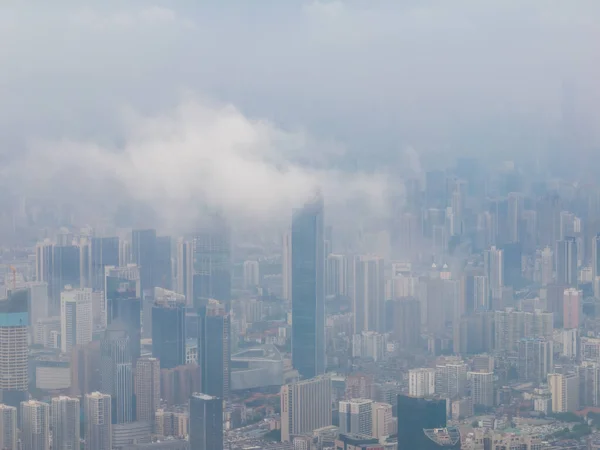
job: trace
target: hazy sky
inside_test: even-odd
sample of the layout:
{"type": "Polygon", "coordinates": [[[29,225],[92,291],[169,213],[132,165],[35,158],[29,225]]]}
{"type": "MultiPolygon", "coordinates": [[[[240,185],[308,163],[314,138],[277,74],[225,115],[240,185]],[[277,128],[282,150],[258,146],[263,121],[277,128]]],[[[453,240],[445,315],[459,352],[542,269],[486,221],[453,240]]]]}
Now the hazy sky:
{"type": "MultiPolygon", "coordinates": [[[[223,188],[223,199],[232,209],[246,207],[258,197],[266,201],[258,210],[265,212],[328,180],[330,191],[343,192],[356,188],[355,182],[331,167],[354,167],[375,172],[387,170],[389,161],[400,161],[410,145],[421,155],[471,153],[512,155],[543,148],[556,139],[566,102],[579,120],[586,142],[598,144],[600,89],[600,4],[597,0],[409,1],[387,0],[341,1],[258,0],[220,1],[78,1],[6,2],[0,7],[0,152],[6,159],[28,153],[27,163],[10,166],[12,176],[24,167],[47,188],[59,168],[93,166],[98,189],[114,171],[118,183],[140,200],[162,195],[169,205],[197,195],[210,199],[223,188]],[[307,161],[320,169],[306,169],[307,161]]],[[[357,187],[376,190],[381,178],[364,175],[357,187]]],[[[63,175],[61,188],[72,192],[74,187],[63,175]]],[[[78,189],[85,193],[78,175],[78,189]]]]}

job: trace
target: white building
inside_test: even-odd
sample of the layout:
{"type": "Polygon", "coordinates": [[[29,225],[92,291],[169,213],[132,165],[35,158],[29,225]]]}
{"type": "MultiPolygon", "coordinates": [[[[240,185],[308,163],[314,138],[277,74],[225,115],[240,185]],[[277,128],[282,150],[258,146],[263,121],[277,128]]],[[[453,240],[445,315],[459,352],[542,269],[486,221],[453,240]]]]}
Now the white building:
{"type": "Polygon", "coordinates": [[[552,412],[576,412],[579,408],[579,377],[575,374],[566,374],[554,373],[548,375],[548,383],[552,398],[552,412]]]}
{"type": "Polygon", "coordinates": [[[468,377],[471,381],[471,389],[473,402],[474,406],[478,406],[490,407],[494,406],[494,376],[493,372],[469,372],[468,377]]]}
{"type": "Polygon", "coordinates": [[[64,353],[70,352],[75,345],[85,345],[92,341],[93,323],[92,290],[89,288],[75,289],[67,285],[61,295],[61,351],[64,353]]]}
{"type": "Polygon", "coordinates": [[[409,395],[415,397],[425,397],[433,395],[435,392],[435,379],[436,371],[432,368],[419,368],[409,370],[409,395]]]}
{"type": "Polygon", "coordinates": [[[26,402],[21,402],[21,416],[22,420],[21,427],[21,432],[22,450],[50,450],[50,434],[49,430],[50,420],[50,405],[39,401],[31,400],[26,402]]]}
{"type": "Polygon", "coordinates": [[[374,402],[369,399],[351,399],[351,400],[339,402],[339,429],[340,433],[349,434],[353,434],[370,435],[372,431],[373,409],[374,402]]]}
{"type": "Polygon", "coordinates": [[[378,439],[394,434],[396,430],[393,423],[392,405],[385,403],[373,403],[372,408],[372,429],[370,435],[378,439]]]}

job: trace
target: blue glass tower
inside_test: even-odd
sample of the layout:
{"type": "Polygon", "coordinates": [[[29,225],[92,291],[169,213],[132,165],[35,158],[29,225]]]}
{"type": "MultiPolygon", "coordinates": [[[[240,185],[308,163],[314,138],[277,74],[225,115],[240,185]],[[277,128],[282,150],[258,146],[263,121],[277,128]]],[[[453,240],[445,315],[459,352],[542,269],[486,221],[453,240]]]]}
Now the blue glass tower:
{"type": "Polygon", "coordinates": [[[292,289],[292,359],[293,365],[305,379],[314,377],[325,372],[324,277],[325,258],[324,253],[324,225],[323,202],[322,197],[319,193],[315,199],[305,204],[303,208],[294,212],[292,223],[291,281],[292,289]]]}

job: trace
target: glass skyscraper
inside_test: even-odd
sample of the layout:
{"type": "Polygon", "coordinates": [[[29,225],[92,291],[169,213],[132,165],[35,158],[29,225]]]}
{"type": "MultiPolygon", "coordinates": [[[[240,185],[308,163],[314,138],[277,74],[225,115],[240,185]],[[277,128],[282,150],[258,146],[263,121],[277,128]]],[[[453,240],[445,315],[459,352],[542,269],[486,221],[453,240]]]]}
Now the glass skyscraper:
{"type": "Polygon", "coordinates": [[[186,364],[186,346],[185,305],[183,302],[169,301],[165,299],[164,301],[156,301],[152,308],[152,355],[160,360],[160,367],[164,369],[170,369],[186,364]]]}
{"type": "Polygon", "coordinates": [[[198,353],[198,363],[201,369],[201,381],[203,393],[223,399],[228,399],[230,390],[230,367],[231,363],[230,342],[230,317],[222,303],[211,300],[207,306],[201,308],[199,312],[198,353]]]}
{"type": "Polygon", "coordinates": [[[291,257],[292,313],[292,360],[294,368],[298,370],[302,378],[311,378],[325,372],[324,281],[325,264],[324,249],[324,224],[323,201],[322,197],[319,193],[316,198],[310,202],[306,203],[302,209],[295,211],[292,220],[292,253],[291,257]]]}

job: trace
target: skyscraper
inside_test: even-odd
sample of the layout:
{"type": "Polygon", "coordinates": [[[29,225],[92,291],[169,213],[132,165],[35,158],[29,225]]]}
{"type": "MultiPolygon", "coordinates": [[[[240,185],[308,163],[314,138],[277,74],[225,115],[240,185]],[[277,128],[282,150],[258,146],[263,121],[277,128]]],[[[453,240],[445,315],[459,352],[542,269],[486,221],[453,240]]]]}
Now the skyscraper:
{"type": "Polygon", "coordinates": [[[133,370],[130,339],[126,330],[119,322],[113,322],[107,329],[101,344],[101,389],[102,393],[110,395],[112,400],[112,419],[115,424],[128,423],[134,421],[136,408],[133,384],[133,370]]]}
{"type": "Polygon", "coordinates": [[[430,399],[410,397],[402,395],[398,395],[398,404],[397,411],[399,419],[398,422],[398,450],[411,450],[422,448],[418,445],[422,442],[423,429],[444,428],[446,425],[446,399],[430,399]]]}
{"type": "Polygon", "coordinates": [[[8,405],[0,404],[0,448],[12,450],[17,448],[17,408],[8,405]]]}
{"type": "Polygon", "coordinates": [[[224,305],[213,300],[200,310],[199,315],[198,350],[198,361],[201,371],[202,392],[224,400],[229,397],[230,385],[230,370],[231,360],[230,337],[230,316],[226,311],[224,305]]]}
{"type": "Polygon", "coordinates": [[[326,275],[326,296],[346,296],[348,293],[348,263],[345,255],[335,254],[330,254],[327,256],[326,275]]]}
{"type": "Polygon", "coordinates": [[[554,274],[554,252],[547,246],[541,253],[541,280],[542,286],[547,286],[553,282],[554,274]]]}
{"type": "Polygon", "coordinates": [[[91,249],[90,254],[90,283],[85,287],[89,287],[95,290],[103,290],[104,286],[105,266],[119,266],[119,251],[120,243],[118,237],[92,237],[90,244],[91,249]]]}
{"type": "Polygon", "coordinates": [[[593,280],[600,275],[600,232],[592,239],[592,274],[593,280]]]}
{"type": "Polygon", "coordinates": [[[548,373],[552,372],[554,365],[553,341],[551,339],[537,338],[521,338],[518,343],[518,351],[517,370],[520,381],[538,383],[543,383],[547,378],[548,373]]]}
{"type": "Polygon", "coordinates": [[[420,368],[409,370],[409,395],[412,397],[425,397],[433,395],[435,392],[435,369],[431,368],[420,368]]]}
{"type": "Polygon", "coordinates": [[[160,364],[159,359],[144,357],[137,360],[135,374],[135,389],[137,420],[148,422],[154,425],[156,411],[160,406],[160,364]]]}
{"type": "Polygon", "coordinates": [[[303,378],[311,378],[325,372],[325,323],[324,300],[324,225],[323,200],[320,193],[314,200],[305,204],[303,208],[295,212],[292,219],[292,338],[292,363],[303,378]]]}
{"type": "Polygon", "coordinates": [[[29,297],[27,289],[8,291],[6,299],[0,299],[0,388],[2,403],[19,408],[21,402],[25,400],[28,388],[28,325],[29,321],[28,310],[29,297]]]}
{"type": "Polygon", "coordinates": [[[385,332],[385,313],[384,309],[385,291],[384,266],[383,259],[379,257],[363,256],[355,257],[354,266],[353,312],[354,314],[354,334],[358,334],[363,331],[372,331],[385,332]]]}
{"type": "Polygon", "coordinates": [[[293,299],[291,297],[292,293],[292,280],[291,282],[292,274],[292,247],[291,249],[292,241],[292,235],[290,231],[289,231],[284,234],[283,238],[282,255],[282,279],[283,295],[283,299],[289,302],[293,299]]]}
{"type": "Polygon", "coordinates": [[[282,386],[280,393],[281,403],[281,436],[282,442],[290,442],[291,436],[311,432],[315,429],[331,425],[332,420],[331,397],[331,379],[327,376],[322,375],[317,377],[282,386]]]}
{"type": "Polygon", "coordinates": [[[54,245],[53,250],[52,275],[49,285],[51,289],[51,305],[50,312],[54,315],[58,315],[60,308],[60,295],[65,286],[70,285],[76,288],[80,287],[80,250],[79,246],[73,245],[54,245]]]}
{"type": "Polygon", "coordinates": [[[190,431],[189,432],[189,442],[190,450],[210,450],[223,448],[223,404],[222,399],[204,394],[200,393],[193,393],[190,399],[189,410],[190,431]]]}
{"type": "MultiPolygon", "coordinates": [[[[494,246],[484,252],[484,271],[488,279],[491,297],[493,299],[497,299],[501,297],[502,288],[504,287],[504,273],[503,250],[499,249],[494,246]]],[[[494,306],[492,299],[492,308],[494,306]]]]}
{"type": "Polygon", "coordinates": [[[61,350],[64,354],[70,352],[75,345],[85,345],[92,341],[93,327],[92,296],[91,288],[75,289],[67,285],[61,295],[61,350]]]}
{"type": "Polygon", "coordinates": [[[228,303],[231,298],[231,245],[230,228],[221,217],[213,217],[211,223],[197,230],[194,241],[194,306],[198,308],[205,305],[210,298],[228,303]]]}
{"type": "Polygon", "coordinates": [[[583,295],[582,291],[574,288],[570,288],[564,290],[563,315],[563,327],[567,329],[579,329],[583,295]]]}
{"type": "Polygon", "coordinates": [[[419,300],[413,297],[406,297],[393,300],[393,335],[401,348],[406,350],[419,348],[421,345],[421,308],[419,300]]]}
{"type": "Polygon", "coordinates": [[[567,374],[557,373],[548,374],[548,384],[552,398],[552,412],[576,412],[579,408],[579,376],[572,373],[567,374]]]}
{"type": "Polygon", "coordinates": [[[29,317],[30,331],[33,337],[34,335],[33,329],[38,320],[48,318],[49,314],[48,284],[44,282],[34,282],[26,284],[29,291],[29,303],[28,310],[30,313],[29,317]]]}
{"type": "Polygon", "coordinates": [[[193,241],[187,241],[180,238],[177,243],[177,292],[186,296],[186,304],[189,306],[193,305],[193,286],[194,268],[193,264],[194,258],[194,248],[193,241]]]}
{"type": "Polygon", "coordinates": [[[132,230],[132,258],[134,263],[138,265],[140,272],[140,286],[142,293],[150,291],[155,287],[154,272],[154,266],[156,254],[157,238],[155,229],[146,229],[144,230],[132,230]]]}
{"type": "Polygon", "coordinates": [[[160,364],[163,369],[169,369],[186,364],[186,337],[185,304],[181,301],[166,297],[160,299],[156,299],[152,309],[152,355],[160,360],[160,364]]]}
{"type": "Polygon", "coordinates": [[[494,376],[493,372],[469,372],[468,375],[471,381],[471,392],[474,405],[478,405],[486,407],[490,407],[494,406],[494,376]]]}
{"type": "Polygon", "coordinates": [[[572,287],[576,287],[578,282],[578,274],[577,269],[578,265],[577,244],[575,237],[565,237],[565,239],[557,241],[555,255],[556,261],[555,265],[556,269],[556,280],[557,284],[572,287]]]}
{"type": "Polygon", "coordinates": [[[99,392],[86,394],[84,400],[84,410],[86,450],[112,450],[112,417],[111,396],[107,394],[103,394],[99,392]]]}
{"type": "Polygon", "coordinates": [[[52,450],[79,450],[80,446],[80,399],[62,396],[52,398],[51,406],[52,450]]]}
{"type": "Polygon", "coordinates": [[[339,429],[340,433],[348,434],[350,433],[355,434],[370,435],[372,428],[372,417],[373,401],[369,399],[351,399],[351,400],[339,402],[339,429]]]}
{"type": "Polygon", "coordinates": [[[173,282],[172,251],[172,241],[170,236],[159,236],[156,238],[155,259],[153,265],[154,287],[161,287],[165,289],[171,290],[173,282]]]}
{"type": "Polygon", "coordinates": [[[50,435],[49,431],[50,413],[50,406],[46,403],[32,400],[21,403],[21,434],[22,450],[50,450],[50,435]]]}
{"type": "Polygon", "coordinates": [[[436,388],[435,393],[444,397],[452,399],[464,396],[466,387],[467,377],[467,364],[460,362],[447,362],[446,364],[437,364],[435,378],[436,388]]]}
{"type": "Polygon", "coordinates": [[[260,285],[260,268],[259,261],[253,260],[244,261],[243,268],[243,281],[245,289],[249,289],[257,287],[260,285]]]}

